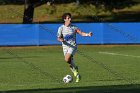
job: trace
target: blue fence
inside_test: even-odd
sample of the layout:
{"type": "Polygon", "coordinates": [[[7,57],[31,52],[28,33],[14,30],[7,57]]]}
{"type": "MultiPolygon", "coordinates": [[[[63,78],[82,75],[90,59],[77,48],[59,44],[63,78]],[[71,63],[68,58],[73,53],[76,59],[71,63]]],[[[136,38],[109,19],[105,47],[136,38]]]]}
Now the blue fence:
{"type": "MultiPolygon", "coordinates": [[[[74,23],[74,25],[78,26],[82,31],[87,32],[93,32],[93,37],[83,37],[77,34],[77,43],[80,44],[140,44],[140,23],[74,23]]],[[[54,24],[54,23],[51,24],[0,24],[0,46],[23,45],[48,45],[57,44],[61,44],[61,43],[57,41],[57,36],[56,38],[57,32],[57,30],[60,25],[63,25],[59,23],[54,24]]]]}

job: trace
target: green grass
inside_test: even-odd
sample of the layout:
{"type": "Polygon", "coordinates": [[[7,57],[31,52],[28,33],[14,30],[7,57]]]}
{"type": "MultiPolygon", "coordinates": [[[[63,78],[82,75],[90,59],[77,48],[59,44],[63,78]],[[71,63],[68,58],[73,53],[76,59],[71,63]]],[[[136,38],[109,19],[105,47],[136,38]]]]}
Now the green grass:
{"type": "MultiPolygon", "coordinates": [[[[74,58],[76,63],[79,67],[79,71],[82,77],[81,81],[79,83],[75,83],[75,79],[73,76],[73,82],[68,84],[64,84],[62,80],[63,77],[67,74],[73,75],[68,66],[64,61],[62,49],[60,46],[33,47],[1,47],[0,50],[0,91],[14,91],[22,93],[27,93],[31,91],[30,93],[46,93],[46,91],[59,92],[78,91],[76,92],[89,91],[98,91],[98,89],[104,91],[114,91],[117,89],[122,89],[126,90],[131,89],[139,89],[140,79],[140,73],[139,69],[140,63],[139,61],[140,57],[140,47],[138,46],[88,46],[84,45],[86,46],[79,46],[78,49],[81,52],[77,52],[74,58]],[[104,52],[111,53],[116,53],[113,55],[109,54],[105,54],[104,52]]],[[[122,93],[126,93],[124,92],[119,92],[122,93]]],[[[130,93],[130,91],[126,92],[130,93]]],[[[112,92],[115,93],[117,92],[112,92]]]]}
{"type": "MultiPolygon", "coordinates": [[[[37,23],[40,22],[44,23],[45,22],[62,22],[61,17],[64,12],[68,12],[72,13],[73,17],[73,21],[83,21],[94,22],[98,22],[101,20],[97,20],[96,16],[97,16],[103,20],[101,21],[139,21],[139,16],[140,4],[138,3],[133,5],[129,5],[122,8],[116,8],[116,7],[109,9],[102,5],[99,7],[95,7],[95,5],[91,4],[82,4],[78,6],[74,3],[70,3],[66,4],[56,4],[52,6],[48,6],[47,4],[44,4],[35,8],[34,15],[34,17],[33,22],[37,23]],[[127,15],[127,19],[126,17],[127,15]]],[[[12,5],[0,5],[0,23],[22,23],[23,19],[24,9],[24,5],[14,5],[10,4],[12,5]]]]}
{"type": "Polygon", "coordinates": [[[24,6],[22,5],[0,5],[0,14],[1,12],[0,17],[0,23],[22,23],[23,17],[24,6]]]}

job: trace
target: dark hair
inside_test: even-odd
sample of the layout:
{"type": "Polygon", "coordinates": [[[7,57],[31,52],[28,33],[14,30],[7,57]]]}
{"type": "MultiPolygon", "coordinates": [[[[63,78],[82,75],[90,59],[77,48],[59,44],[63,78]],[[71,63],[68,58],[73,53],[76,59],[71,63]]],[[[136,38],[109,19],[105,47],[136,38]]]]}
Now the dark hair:
{"type": "Polygon", "coordinates": [[[69,13],[64,13],[62,17],[62,19],[66,19],[67,16],[71,17],[71,14],[69,13]]]}

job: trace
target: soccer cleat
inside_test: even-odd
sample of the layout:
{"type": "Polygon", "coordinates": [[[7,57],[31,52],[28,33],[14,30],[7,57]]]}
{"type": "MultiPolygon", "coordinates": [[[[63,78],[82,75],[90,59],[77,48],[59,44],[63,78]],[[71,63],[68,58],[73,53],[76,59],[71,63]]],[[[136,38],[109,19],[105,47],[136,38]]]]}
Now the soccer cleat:
{"type": "Polygon", "coordinates": [[[76,76],[76,82],[79,82],[81,78],[79,74],[76,76]]]}

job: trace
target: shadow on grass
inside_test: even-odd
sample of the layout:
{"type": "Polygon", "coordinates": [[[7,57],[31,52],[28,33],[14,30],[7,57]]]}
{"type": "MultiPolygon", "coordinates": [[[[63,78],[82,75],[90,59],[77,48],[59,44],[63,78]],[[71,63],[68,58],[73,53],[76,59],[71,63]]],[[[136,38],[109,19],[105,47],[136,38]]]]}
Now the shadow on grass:
{"type": "MultiPolygon", "coordinates": [[[[84,23],[88,22],[86,23],[93,22],[140,22],[140,11],[122,11],[120,12],[116,12],[114,13],[110,16],[95,16],[97,15],[93,16],[73,16],[73,18],[72,22],[75,23],[77,23],[86,22],[84,23]]],[[[62,23],[64,22],[60,19],[59,19],[55,21],[41,21],[38,23],[62,23]]],[[[37,23],[36,21],[35,23],[37,23]]]]}
{"type": "Polygon", "coordinates": [[[127,11],[125,12],[124,10],[123,12],[119,12],[114,15],[114,21],[118,21],[131,22],[140,22],[140,11],[132,11],[134,12],[130,11],[132,12],[127,11]]]}
{"type": "Polygon", "coordinates": [[[115,85],[111,86],[98,86],[94,87],[96,86],[92,87],[94,86],[84,87],[76,87],[66,88],[62,88],[46,89],[35,89],[25,90],[9,91],[1,91],[0,93],[140,93],[140,85],[115,85]]]}
{"type": "MultiPolygon", "coordinates": [[[[140,22],[140,11],[123,11],[121,12],[116,12],[114,13],[110,16],[92,16],[94,17],[90,16],[80,17],[86,20],[88,20],[88,22],[140,22]]],[[[74,17],[75,19],[78,17],[74,17]]]]}
{"type": "Polygon", "coordinates": [[[94,17],[95,22],[99,22],[100,19],[100,22],[140,22],[140,11],[123,11],[121,12],[116,12],[112,14],[114,15],[110,16],[102,16],[94,17]]]}

